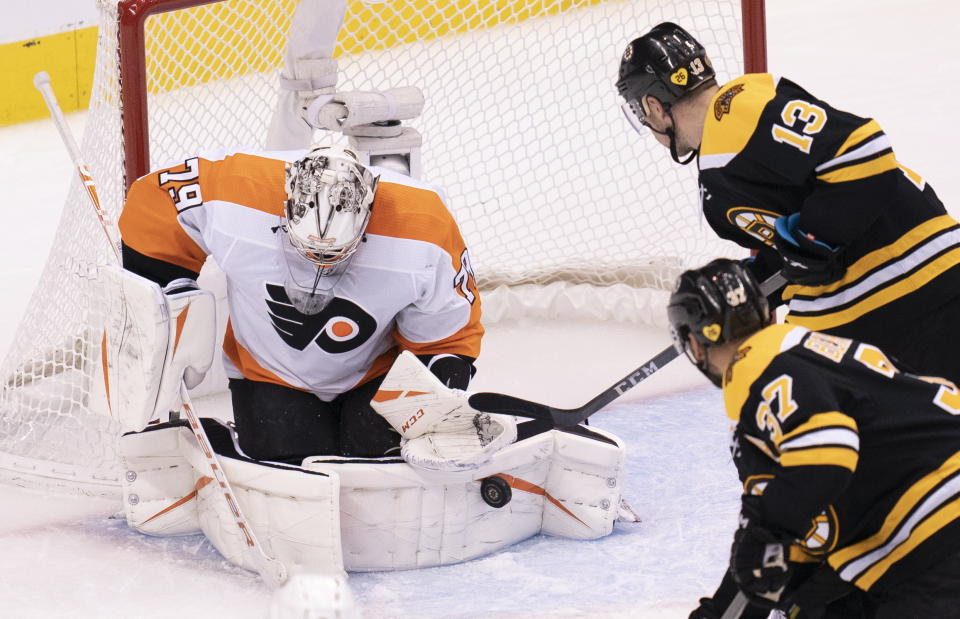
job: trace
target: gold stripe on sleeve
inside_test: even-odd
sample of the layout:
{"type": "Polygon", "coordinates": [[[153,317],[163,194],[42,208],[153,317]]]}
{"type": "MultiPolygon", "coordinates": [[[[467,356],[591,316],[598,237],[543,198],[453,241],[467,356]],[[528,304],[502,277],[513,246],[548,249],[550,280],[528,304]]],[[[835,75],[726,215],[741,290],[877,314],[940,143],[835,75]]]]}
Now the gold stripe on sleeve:
{"type": "Polygon", "coordinates": [[[780,456],[780,465],[784,467],[805,466],[837,466],[845,468],[852,472],[856,470],[859,458],[857,451],[846,447],[823,447],[782,452],[780,456]]]}
{"type": "Polygon", "coordinates": [[[898,169],[899,165],[893,152],[891,152],[883,156],[860,163],[835,169],[817,176],[817,179],[829,183],[835,183],[853,181],[881,174],[885,172],[898,169]]]}
{"type": "Polygon", "coordinates": [[[882,129],[876,121],[871,119],[866,123],[849,134],[848,138],[844,142],[837,151],[831,159],[837,158],[858,145],[864,140],[872,135],[882,131],[882,129]]]}

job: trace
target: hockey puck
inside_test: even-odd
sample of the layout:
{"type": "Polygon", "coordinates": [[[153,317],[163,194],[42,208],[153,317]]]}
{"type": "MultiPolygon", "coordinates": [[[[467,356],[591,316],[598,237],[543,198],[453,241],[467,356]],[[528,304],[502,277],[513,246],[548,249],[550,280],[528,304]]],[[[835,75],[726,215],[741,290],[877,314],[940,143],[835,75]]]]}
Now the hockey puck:
{"type": "Polygon", "coordinates": [[[508,504],[512,497],[512,491],[508,482],[503,478],[499,476],[491,476],[483,480],[481,484],[481,494],[485,503],[494,508],[501,508],[508,504]]]}

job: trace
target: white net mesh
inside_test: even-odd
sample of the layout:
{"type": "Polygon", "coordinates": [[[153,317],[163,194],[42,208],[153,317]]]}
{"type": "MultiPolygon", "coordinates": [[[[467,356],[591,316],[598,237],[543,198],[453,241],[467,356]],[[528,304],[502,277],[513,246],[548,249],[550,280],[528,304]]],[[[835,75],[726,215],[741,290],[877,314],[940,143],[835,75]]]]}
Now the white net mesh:
{"type": "MultiPolygon", "coordinates": [[[[443,187],[469,246],[481,286],[568,281],[665,289],[680,270],[719,255],[739,255],[739,251],[715,239],[699,214],[694,167],[678,167],[658,145],[633,133],[621,116],[614,83],[620,55],[627,42],[661,20],[682,23],[707,47],[723,81],[742,70],[740,1],[464,0],[392,0],[381,4],[350,2],[335,52],[340,66],[339,90],[371,90],[410,85],[421,87],[427,104],[422,115],[409,123],[423,134],[423,177],[443,187]]],[[[0,467],[6,477],[21,481],[41,476],[51,485],[87,492],[111,492],[119,470],[114,447],[116,427],[100,405],[95,377],[102,331],[94,282],[97,264],[109,262],[109,249],[79,183],[73,183],[53,251],[0,374],[0,467]]],[[[154,168],[210,148],[263,145],[275,101],[285,38],[295,6],[295,0],[229,0],[152,16],[145,20],[150,162],[154,168]]],[[[124,186],[118,51],[117,0],[100,0],[101,20],[94,90],[81,147],[106,209],[116,218],[122,205],[124,186]]]]}

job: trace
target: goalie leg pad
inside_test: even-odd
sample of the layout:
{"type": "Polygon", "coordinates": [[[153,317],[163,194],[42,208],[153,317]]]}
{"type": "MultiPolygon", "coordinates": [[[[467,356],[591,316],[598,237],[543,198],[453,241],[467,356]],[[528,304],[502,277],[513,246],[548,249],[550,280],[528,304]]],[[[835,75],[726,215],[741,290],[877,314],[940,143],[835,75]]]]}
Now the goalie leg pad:
{"type": "Polygon", "coordinates": [[[473,470],[445,472],[425,470],[399,461],[359,463],[320,457],[305,460],[304,468],[334,472],[340,477],[343,546],[346,568],[354,571],[408,569],[451,564],[493,553],[541,532],[576,539],[595,539],[610,534],[617,518],[625,462],[622,442],[610,433],[585,429],[582,436],[555,430],[544,432],[506,446],[491,456],[489,461],[473,470]],[[498,507],[488,504],[480,493],[484,479],[498,476],[512,488],[510,501],[498,507]]]}
{"type": "Polygon", "coordinates": [[[477,470],[452,472],[425,471],[400,461],[345,462],[327,458],[311,458],[304,462],[304,468],[334,472],[340,477],[342,531],[345,567],[352,571],[411,569],[452,564],[487,555],[515,544],[540,532],[544,500],[543,493],[515,491],[508,505],[496,509],[482,500],[481,489],[483,479],[495,474],[505,473],[541,488],[546,481],[554,441],[548,432],[508,446],[493,456],[491,461],[477,470]]]}
{"type": "Polygon", "coordinates": [[[543,533],[577,539],[592,539],[609,535],[618,517],[624,475],[625,451],[622,440],[611,434],[591,427],[581,435],[558,431],[552,431],[556,441],[549,474],[545,488],[553,499],[545,504],[543,518],[543,533]]]}
{"type": "Polygon", "coordinates": [[[124,509],[128,525],[141,533],[159,536],[189,535],[199,533],[200,529],[197,511],[195,480],[193,469],[180,452],[179,439],[182,422],[150,427],[146,431],[126,434],[119,440],[119,450],[123,466],[122,485],[124,509]]]}
{"type": "MultiPolygon", "coordinates": [[[[266,554],[281,561],[289,574],[308,573],[341,574],[343,569],[340,533],[339,480],[336,474],[305,470],[299,467],[253,461],[240,455],[236,450],[231,430],[219,422],[203,418],[202,423],[243,513],[266,554]]],[[[247,569],[256,570],[247,552],[247,544],[216,484],[202,482],[209,478],[206,460],[189,429],[182,428],[179,436],[181,449],[193,468],[199,489],[197,498],[200,527],[211,542],[228,560],[247,569]]]]}

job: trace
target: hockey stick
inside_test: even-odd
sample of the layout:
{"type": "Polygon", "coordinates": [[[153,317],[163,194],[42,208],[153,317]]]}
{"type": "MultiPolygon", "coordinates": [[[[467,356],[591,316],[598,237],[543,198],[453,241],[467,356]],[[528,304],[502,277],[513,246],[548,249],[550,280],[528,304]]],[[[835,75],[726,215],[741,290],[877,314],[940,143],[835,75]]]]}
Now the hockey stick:
{"type": "Polygon", "coordinates": [[[51,85],[50,76],[44,70],[35,74],[33,81],[35,87],[41,94],[64,144],[67,149],[82,183],[100,222],[118,264],[122,262],[120,254],[120,246],[111,230],[112,222],[109,216],[102,207],[89,169],[83,161],[77,144],[66,122],[51,85]]]}
{"type": "Polygon", "coordinates": [[[736,595],[721,617],[721,619],[739,619],[747,606],[748,603],[748,599],[744,593],[738,590],[736,595]]]}
{"type": "MultiPolygon", "coordinates": [[[[580,407],[571,409],[562,409],[504,394],[485,392],[473,393],[468,399],[470,406],[479,411],[512,415],[539,420],[550,421],[554,427],[570,427],[582,423],[589,417],[656,372],[681,354],[671,345],[662,351],[616,383],[580,407]]],[[[760,284],[760,289],[763,294],[768,296],[786,283],[782,273],[778,272],[760,284]]]]}
{"type": "MultiPolygon", "coordinates": [[[[184,411],[196,441],[199,445],[218,488],[232,515],[258,573],[265,582],[274,587],[280,586],[287,579],[286,568],[282,562],[267,555],[254,533],[241,509],[229,482],[223,472],[216,454],[212,448],[206,433],[195,412],[186,386],[181,376],[179,389],[184,411]]],[[[117,265],[122,266],[119,244],[114,241],[115,231],[111,229],[114,224],[100,205],[94,180],[83,160],[80,151],[64,118],[50,84],[50,77],[45,71],[34,75],[34,85],[41,93],[74,164],[83,182],[99,220],[101,227],[111,246],[117,265]]]]}

